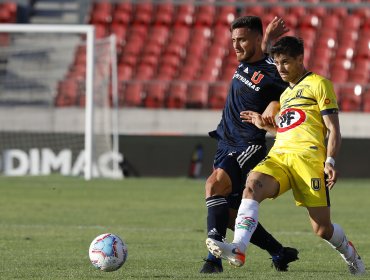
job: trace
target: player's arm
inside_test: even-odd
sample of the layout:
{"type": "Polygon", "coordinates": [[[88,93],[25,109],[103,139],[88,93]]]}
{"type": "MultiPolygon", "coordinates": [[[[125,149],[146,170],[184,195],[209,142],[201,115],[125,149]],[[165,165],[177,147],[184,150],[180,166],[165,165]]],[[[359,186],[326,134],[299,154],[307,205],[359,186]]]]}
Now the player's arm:
{"type": "Polygon", "coordinates": [[[337,179],[338,174],[335,168],[335,159],[339,151],[341,144],[341,135],[340,130],[339,119],[338,114],[329,114],[323,116],[324,123],[328,131],[327,150],[327,159],[325,163],[325,167],[324,170],[327,175],[327,186],[331,189],[334,185],[337,179]]]}
{"type": "Polygon", "coordinates": [[[275,127],[277,126],[275,118],[280,109],[280,103],[277,101],[271,101],[267,107],[266,108],[262,115],[262,119],[267,123],[275,127]]]}
{"type": "Polygon", "coordinates": [[[244,111],[240,112],[240,117],[242,120],[242,122],[246,122],[254,124],[254,125],[260,129],[264,129],[265,130],[273,135],[276,135],[277,129],[276,127],[264,121],[261,114],[251,111],[244,111]]]}
{"type": "Polygon", "coordinates": [[[283,19],[279,17],[275,17],[268,25],[266,28],[265,34],[262,41],[261,46],[263,52],[268,53],[274,41],[284,34],[288,32],[289,28],[285,25],[285,23],[283,19]]]}

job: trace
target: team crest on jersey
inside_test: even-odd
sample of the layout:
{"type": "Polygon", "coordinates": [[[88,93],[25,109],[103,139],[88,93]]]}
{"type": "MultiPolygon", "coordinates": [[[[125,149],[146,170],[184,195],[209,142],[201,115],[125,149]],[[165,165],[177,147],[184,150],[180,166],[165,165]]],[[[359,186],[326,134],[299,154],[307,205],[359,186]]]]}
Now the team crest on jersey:
{"type": "Polygon", "coordinates": [[[320,178],[311,178],[311,188],[315,191],[319,191],[321,188],[321,182],[320,178]]]}
{"type": "Polygon", "coordinates": [[[301,98],[302,96],[303,89],[301,89],[297,91],[296,96],[297,98],[301,98]]]}
{"type": "Polygon", "coordinates": [[[301,124],[306,120],[306,115],[304,111],[300,109],[292,108],[288,108],[281,113],[279,117],[279,127],[277,131],[280,132],[284,132],[289,130],[300,125],[301,124]]]}
{"type": "Polygon", "coordinates": [[[263,78],[264,76],[264,75],[260,73],[260,71],[256,72],[254,72],[252,76],[251,81],[255,84],[259,84],[263,78]]]}

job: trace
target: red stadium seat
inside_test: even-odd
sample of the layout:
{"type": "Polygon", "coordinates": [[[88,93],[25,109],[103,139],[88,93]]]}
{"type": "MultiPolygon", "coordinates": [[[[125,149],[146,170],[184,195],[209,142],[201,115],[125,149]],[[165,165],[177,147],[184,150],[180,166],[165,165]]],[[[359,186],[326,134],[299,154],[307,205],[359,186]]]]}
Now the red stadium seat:
{"type": "Polygon", "coordinates": [[[208,103],[208,83],[200,82],[191,82],[189,85],[187,93],[187,103],[186,101],[187,108],[195,108],[199,109],[206,108],[208,103]]]}
{"type": "MultiPolygon", "coordinates": [[[[358,59],[359,58],[366,60],[370,59],[370,36],[367,38],[362,37],[360,33],[359,41],[358,39],[355,55],[358,59]]],[[[370,34],[370,29],[369,32],[370,34]]]]}
{"type": "Polygon", "coordinates": [[[316,5],[314,6],[307,9],[306,8],[306,12],[311,13],[309,14],[315,15],[320,18],[324,18],[327,14],[327,10],[326,7],[318,5],[316,5]]]}
{"type": "Polygon", "coordinates": [[[95,25],[98,24],[104,25],[109,24],[112,20],[111,12],[107,10],[101,9],[103,10],[93,10],[93,11],[90,16],[90,23],[95,25]]]}
{"type": "Polygon", "coordinates": [[[266,13],[265,8],[266,7],[258,5],[255,5],[251,6],[247,6],[245,9],[244,13],[248,15],[249,14],[251,15],[262,16],[266,13]]]}
{"type": "Polygon", "coordinates": [[[296,26],[297,28],[298,23],[298,19],[299,17],[293,13],[292,14],[288,14],[284,15],[284,19],[285,23],[290,30],[295,30],[296,26]]]}
{"type": "Polygon", "coordinates": [[[178,70],[169,65],[165,64],[160,64],[158,70],[157,77],[160,78],[164,80],[170,80],[174,78],[177,71],[178,70]]]}
{"type": "Polygon", "coordinates": [[[335,15],[336,15],[342,19],[345,19],[348,15],[348,11],[346,7],[340,6],[335,6],[337,7],[332,7],[330,10],[331,13],[335,15]]]}
{"type": "Polygon", "coordinates": [[[195,9],[193,4],[189,3],[179,4],[178,6],[175,17],[175,22],[174,20],[175,25],[185,26],[189,26],[193,24],[194,19],[193,18],[195,9]]]}
{"type": "Polygon", "coordinates": [[[143,85],[141,81],[129,81],[131,82],[127,82],[122,92],[118,93],[123,97],[119,99],[123,100],[122,101],[122,105],[126,107],[136,107],[142,105],[142,103],[143,85]]]}
{"type": "Polygon", "coordinates": [[[209,90],[209,99],[208,103],[210,109],[215,109],[220,110],[221,108],[222,110],[225,105],[229,87],[229,84],[226,82],[218,82],[211,84],[209,90]]]}
{"type": "Polygon", "coordinates": [[[133,75],[133,68],[129,65],[121,64],[123,65],[118,65],[118,80],[123,81],[127,81],[131,79],[132,79],[133,75]]]}
{"type": "Polygon", "coordinates": [[[224,6],[220,6],[217,11],[217,14],[215,20],[215,24],[216,26],[219,25],[225,26],[229,28],[230,25],[233,20],[235,19],[236,15],[236,9],[235,5],[230,6],[226,5],[224,6]]]}
{"type": "Polygon", "coordinates": [[[159,57],[156,55],[150,54],[146,54],[142,56],[141,60],[141,64],[143,64],[151,66],[152,68],[156,68],[157,64],[158,66],[159,57]]]}
{"type": "Polygon", "coordinates": [[[161,56],[161,60],[160,61],[162,65],[165,64],[168,66],[174,68],[172,69],[177,69],[180,65],[180,60],[181,60],[179,56],[178,55],[170,54],[163,54],[165,55],[161,56]]]}
{"type": "Polygon", "coordinates": [[[271,6],[269,9],[269,13],[273,14],[274,16],[283,17],[286,13],[286,9],[288,9],[282,6],[278,5],[276,6],[271,6]]]}
{"type": "Polygon", "coordinates": [[[228,26],[218,25],[212,30],[213,42],[214,44],[224,46],[228,45],[230,42],[230,33],[229,28],[228,26]]]}
{"type": "Polygon", "coordinates": [[[111,2],[109,1],[104,0],[102,1],[98,1],[93,3],[92,10],[93,11],[103,11],[108,12],[110,13],[113,7],[111,2]]]}
{"type": "Polygon", "coordinates": [[[343,19],[342,24],[342,28],[344,28],[348,30],[351,30],[358,31],[361,25],[361,19],[358,15],[352,14],[350,14],[343,19]]]}
{"type": "Polygon", "coordinates": [[[289,12],[284,15],[284,21],[286,17],[286,16],[290,14],[291,15],[293,15],[297,17],[300,17],[306,14],[307,12],[308,14],[307,10],[304,6],[298,5],[296,6],[294,6],[290,7],[289,12]]]}
{"type": "Polygon", "coordinates": [[[370,111],[370,87],[363,95],[363,111],[369,113],[370,111]]]}
{"type": "Polygon", "coordinates": [[[187,86],[186,82],[178,81],[172,81],[170,85],[165,103],[167,108],[174,109],[176,109],[185,108],[186,104],[186,96],[187,86]]]}
{"type": "Polygon", "coordinates": [[[300,16],[299,22],[298,24],[300,28],[305,28],[316,29],[319,27],[320,23],[320,18],[315,15],[307,14],[301,17],[300,16]]]}
{"type": "Polygon", "coordinates": [[[338,83],[338,84],[347,82],[348,78],[348,70],[344,69],[335,69],[330,71],[330,79],[334,84],[338,83]]]}
{"type": "Polygon", "coordinates": [[[141,80],[149,80],[153,77],[154,73],[154,69],[152,65],[144,64],[143,63],[139,65],[138,66],[136,70],[136,79],[141,80]]]}
{"type": "Polygon", "coordinates": [[[55,105],[59,107],[69,106],[73,106],[77,105],[78,88],[78,84],[76,80],[74,79],[66,79],[68,80],[59,81],[58,84],[57,95],[55,99],[55,105]]]}
{"type": "Polygon", "coordinates": [[[168,26],[172,23],[174,11],[174,7],[172,3],[170,2],[161,3],[157,4],[157,7],[154,18],[154,24],[160,25],[164,25],[168,26]]]}
{"type": "Polygon", "coordinates": [[[348,87],[342,87],[340,90],[340,95],[339,93],[340,99],[340,110],[345,111],[343,112],[356,111],[361,111],[362,96],[360,92],[357,91],[362,88],[356,87],[358,88],[352,86],[348,87]]]}
{"type": "Polygon", "coordinates": [[[150,13],[140,12],[136,12],[135,16],[134,17],[133,22],[134,24],[143,25],[149,26],[152,20],[152,15],[150,13]]]}
{"type": "Polygon", "coordinates": [[[162,81],[152,81],[147,84],[146,89],[146,94],[144,100],[144,106],[148,108],[160,108],[164,107],[165,94],[168,84],[162,81]]]}
{"type": "Polygon", "coordinates": [[[215,12],[216,10],[214,5],[209,5],[205,4],[200,6],[199,5],[195,16],[195,20],[194,24],[197,25],[210,27],[213,23],[215,16],[215,12]]]}
{"type": "Polygon", "coordinates": [[[339,27],[340,26],[339,23],[340,20],[338,16],[334,14],[330,14],[332,15],[326,15],[326,16],[322,18],[321,27],[324,29],[337,30],[339,27]]]}
{"type": "Polygon", "coordinates": [[[115,10],[117,11],[121,11],[125,12],[129,14],[131,14],[133,9],[132,4],[129,2],[118,2],[117,4],[116,2],[115,10]]]}
{"type": "Polygon", "coordinates": [[[129,65],[129,66],[133,68],[137,66],[136,65],[138,61],[138,56],[134,54],[129,53],[125,55],[125,54],[122,55],[119,60],[119,64],[129,65]]]}
{"type": "Polygon", "coordinates": [[[113,14],[112,21],[114,23],[121,25],[121,26],[124,25],[126,26],[127,25],[131,22],[131,14],[128,12],[124,10],[115,10],[113,14]]]}

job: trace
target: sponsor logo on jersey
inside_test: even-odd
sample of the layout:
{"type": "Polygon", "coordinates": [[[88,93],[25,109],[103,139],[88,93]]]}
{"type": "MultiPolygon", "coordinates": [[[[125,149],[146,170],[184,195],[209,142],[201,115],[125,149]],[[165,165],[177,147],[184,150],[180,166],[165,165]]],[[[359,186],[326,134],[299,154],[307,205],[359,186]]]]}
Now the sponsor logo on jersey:
{"type": "Polygon", "coordinates": [[[249,70],[247,66],[243,71],[244,73],[249,74],[249,70]]]}
{"type": "MultiPolygon", "coordinates": [[[[257,93],[260,89],[260,87],[257,87],[256,84],[254,84],[246,78],[238,73],[236,71],[233,77],[233,78],[237,79],[243,83],[250,88],[256,91],[257,93]]],[[[262,76],[261,80],[263,78],[262,76]]]]}
{"type": "Polygon", "coordinates": [[[321,188],[321,182],[320,178],[311,178],[311,188],[315,191],[319,191],[321,188]]]}
{"type": "Polygon", "coordinates": [[[279,127],[277,131],[280,132],[284,132],[289,130],[298,126],[304,122],[306,118],[306,115],[304,111],[300,109],[292,108],[288,108],[281,113],[279,117],[279,127]]]}

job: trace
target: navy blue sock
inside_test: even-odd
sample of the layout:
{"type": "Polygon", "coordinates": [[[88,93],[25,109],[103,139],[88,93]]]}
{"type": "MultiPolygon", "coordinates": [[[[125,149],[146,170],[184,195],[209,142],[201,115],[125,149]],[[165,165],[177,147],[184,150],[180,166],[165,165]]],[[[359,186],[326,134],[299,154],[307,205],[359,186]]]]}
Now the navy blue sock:
{"type": "Polygon", "coordinates": [[[222,241],[226,234],[228,222],[229,215],[228,204],[224,196],[213,196],[206,199],[206,204],[208,212],[207,221],[207,232],[208,237],[220,241],[222,241]]]}
{"type": "Polygon", "coordinates": [[[269,251],[268,252],[271,256],[278,255],[282,249],[283,248],[282,244],[277,241],[270,233],[269,234],[259,222],[251,238],[251,243],[261,248],[262,249],[269,251]]]}
{"type": "MultiPolygon", "coordinates": [[[[206,199],[206,204],[208,212],[207,219],[207,237],[215,239],[219,241],[222,241],[226,234],[228,222],[229,215],[229,211],[227,202],[224,196],[213,196],[206,199]]],[[[221,259],[214,256],[209,252],[206,259],[222,265],[221,259]]]]}

